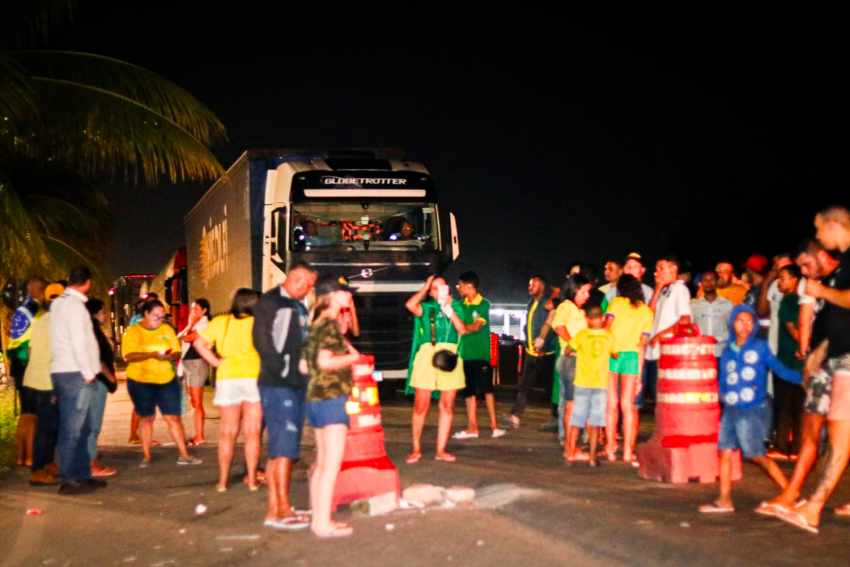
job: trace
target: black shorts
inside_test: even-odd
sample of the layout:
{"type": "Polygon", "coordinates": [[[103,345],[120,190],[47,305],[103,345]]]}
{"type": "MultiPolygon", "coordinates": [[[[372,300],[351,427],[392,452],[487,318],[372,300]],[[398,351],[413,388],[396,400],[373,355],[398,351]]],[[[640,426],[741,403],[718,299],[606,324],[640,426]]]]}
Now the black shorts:
{"type": "Polygon", "coordinates": [[[488,361],[464,361],[465,387],[462,392],[462,396],[466,398],[484,394],[491,394],[494,392],[493,379],[493,371],[488,361]]]}

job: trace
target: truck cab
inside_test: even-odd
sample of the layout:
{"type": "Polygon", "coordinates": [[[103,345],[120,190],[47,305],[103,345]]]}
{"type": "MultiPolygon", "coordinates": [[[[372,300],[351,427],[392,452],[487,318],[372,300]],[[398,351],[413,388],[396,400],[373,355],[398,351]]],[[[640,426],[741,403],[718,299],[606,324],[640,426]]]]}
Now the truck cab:
{"type": "Polygon", "coordinates": [[[454,215],[441,209],[430,173],[423,164],[404,160],[403,153],[384,150],[352,150],[292,156],[267,173],[265,189],[262,288],[268,289],[280,283],[289,267],[298,262],[307,262],[321,274],[344,275],[357,290],[355,299],[361,334],[352,341],[357,348],[376,357],[376,367],[386,379],[404,379],[406,373],[412,338],[412,320],[404,305],[407,298],[420,288],[427,276],[441,271],[459,256],[457,225],[454,215]]]}

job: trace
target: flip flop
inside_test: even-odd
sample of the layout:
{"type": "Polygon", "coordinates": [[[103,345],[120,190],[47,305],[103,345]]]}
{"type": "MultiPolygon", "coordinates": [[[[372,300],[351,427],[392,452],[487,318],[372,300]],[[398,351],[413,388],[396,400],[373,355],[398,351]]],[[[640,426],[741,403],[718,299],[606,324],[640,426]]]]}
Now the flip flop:
{"type": "Polygon", "coordinates": [[[726,514],[735,513],[735,507],[717,505],[716,503],[711,503],[709,504],[701,505],[698,509],[699,512],[703,514],[726,514]]]}
{"type": "Polygon", "coordinates": [[[788,512],[789,510],[783,506],[763,501],[759,505],[754,511],[758,514],[770,517],[775,517],[784,512],[788,512]]]}
{"type": "Polygon", "coordinates": [[[444,453],[441,455],[435,455],[434,459],[438,461],[446,462],[448,463],[452,463],[456,461],[456,457],[452,454],[448,453],[444,453]]]}
{"type": "Polygon", "coordinates": [[[793,526],[813,534],[818,534],[819,532],[818,527],[809,523],[809,522],[803,515],[793,511],[788,511],[779,513],[775,516],[779,519],[793,526]]]}
{"type": "Polygon", "coordinates": [[[421,458],[421,453],[411,453],[405,460],[406,464],[415,464],[419,462],[421,458]]]}
{"type": "Polygon", "coordinates": [[[263,526],[288,531],[295,531],[309,528],[310,522],[308,518],[296,516],[292,516],[283,519],[265,520],[263,526]]]}
{"type": "Polygon", "coordinates": [[[329,531],[325,532],[321,532],[313,531],[316,536],[323,539],[332,538],[350,537],[353,533],[353,529],[349,526],[335,526],[329,531]]]}
{"type": "Polygon", "coordinates": [[[834,515],[841,517],[850,517],[850,503],[839,506],[834,509],[834,515]]]}

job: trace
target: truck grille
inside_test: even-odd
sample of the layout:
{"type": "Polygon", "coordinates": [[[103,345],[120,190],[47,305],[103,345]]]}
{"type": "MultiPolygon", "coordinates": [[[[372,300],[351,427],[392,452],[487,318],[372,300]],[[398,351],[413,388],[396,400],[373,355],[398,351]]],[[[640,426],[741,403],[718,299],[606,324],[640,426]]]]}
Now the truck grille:
{"type": "Polygon", "coordinates": [[[356,348],[365,354],[374,354],[376,361],[376,369],[381,370],[400,369],[407,368],[412,341],[413,327],[412,316],[404,306],[408,296],[404,294],[386,293],[375,293],[373,294],[355,294],[354,298],[360,325],[360,336],[352,342],[356,348]]]}

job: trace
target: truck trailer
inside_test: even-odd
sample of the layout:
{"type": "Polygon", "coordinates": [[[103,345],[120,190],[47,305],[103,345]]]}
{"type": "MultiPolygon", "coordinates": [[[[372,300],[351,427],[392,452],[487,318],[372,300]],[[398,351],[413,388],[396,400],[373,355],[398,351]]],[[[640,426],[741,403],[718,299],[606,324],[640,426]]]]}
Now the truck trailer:
{"type": "Polygon", "coordinates": [[[322,275],[345,276],[356,289],[355,300],[361,332],[353,341],[358,350],[376,356],[376,367],[386,380],[405,378],[412,338],[412,318],[403,306],[409,295],[418,290],[428,275],[441,272],[460,255],[456,217],[440,205],[431,175],[422,163],[407,160],[403,151],[388,149],[345,149],[339,150],[265,149],[245,151],[219,180],[215,182],[185,218],[189,299],[204,297],[210,301],[214,313],[228,311],[234,292],[242,287],[265,291],[283,282],[290,266],[306,261],[322,275]]]}

